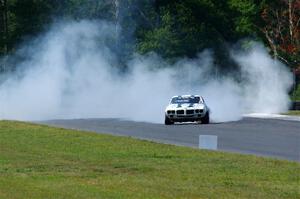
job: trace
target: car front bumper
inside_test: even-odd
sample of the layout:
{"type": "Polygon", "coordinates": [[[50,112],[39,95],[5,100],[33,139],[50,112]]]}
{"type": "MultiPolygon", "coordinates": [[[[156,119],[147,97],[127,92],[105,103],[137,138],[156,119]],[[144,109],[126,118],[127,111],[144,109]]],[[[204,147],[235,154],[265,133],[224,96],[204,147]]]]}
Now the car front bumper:
{"type": "Polygon", "coordinates": [[[168,117],[171,121],[176,122],[187,122],[192,121],[190,122],[197,121],[201,121],[201,119],[205,117],[205,113],[191,114],[170,114],[166,113],[166,117],[168,117]]]}

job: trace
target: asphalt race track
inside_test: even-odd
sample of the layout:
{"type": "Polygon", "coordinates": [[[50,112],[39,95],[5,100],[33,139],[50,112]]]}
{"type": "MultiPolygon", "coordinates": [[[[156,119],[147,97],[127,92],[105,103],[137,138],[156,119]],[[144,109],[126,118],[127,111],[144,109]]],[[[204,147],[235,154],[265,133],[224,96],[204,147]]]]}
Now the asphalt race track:
{"type": "Polygon", "coordinates": [[[191,147],[198,147],[199,135],[214,135],[218,136],[218,150],[266,156],[296,161],[300,161],[300,121],[293,121],[274,119],[244,118],[243,120],[235,122],[201,125],[192,123],[188,124],[178,124],[167,126],[160,124],[127,121],[116,119],[86,119],[64,120],[55,120],[40,122],[40,123],[58,127],[77,129],[88,131],[133,137],[147,140],[151,140],[163,143],[179,145],[191,147]]]}

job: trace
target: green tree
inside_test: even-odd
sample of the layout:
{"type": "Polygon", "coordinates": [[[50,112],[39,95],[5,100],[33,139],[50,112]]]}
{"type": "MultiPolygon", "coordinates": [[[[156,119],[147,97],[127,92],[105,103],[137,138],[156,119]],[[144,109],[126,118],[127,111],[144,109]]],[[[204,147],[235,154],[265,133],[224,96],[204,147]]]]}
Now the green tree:
{"type": "Polygon", "coordinates": [[[234,30],[236,34],[238,34],[242,37],[253,34],[256,34],[258,30],[256,27],[255,23],[259,18],[259,1],[249,0],[228,0],[228,2],[229,10],[227,11],[229,15],[232,19],[232,25],[234,26],[234,30]]]}
{"type": "Polygon", "coordinates": [[[8,50],[8,17],[7,0],[0,0],[0,55],[4,53],[6,54],[8,50]]]}
{"type": "Polygon", "coordinates": [[[138,34],[139,41],[138,46],[139,52],[144,53],[152,51],[156,52],[166,58],[173,58],[186,56],[189,57],[195,57],[201,51],[208,48],[214,50],[217,64],[228,66],[233,64],[229,59],[228,52],[226,49],[227,43],[235,42],[244,37],[256,37],[256,31],[255,21],[258,11],[256,2],[249,0],[230,0],[224,1],[202,0],[186,0],[184,1],[156,0],[155,5],[157,16],[153,21],[154,27],[144,28],[139,29],[138,34]]]}

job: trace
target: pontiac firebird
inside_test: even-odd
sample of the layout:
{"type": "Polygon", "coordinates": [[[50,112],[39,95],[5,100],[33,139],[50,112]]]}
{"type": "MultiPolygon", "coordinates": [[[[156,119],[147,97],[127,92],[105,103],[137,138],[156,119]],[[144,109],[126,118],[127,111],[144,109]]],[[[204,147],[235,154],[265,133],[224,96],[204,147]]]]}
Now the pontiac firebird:
{"type": "Polygon", "coordinates": [[[204,100],[202,96],[196,95],[184,95],[180,96],[176,96],[172,97],[168,106],[166,107],[165,112],[165,125],[170,125],[175,123],[176,122],[196,122],[194,121],[200,122],[203,124],[208,124],[209,122],[209,109],[204,100]]]}

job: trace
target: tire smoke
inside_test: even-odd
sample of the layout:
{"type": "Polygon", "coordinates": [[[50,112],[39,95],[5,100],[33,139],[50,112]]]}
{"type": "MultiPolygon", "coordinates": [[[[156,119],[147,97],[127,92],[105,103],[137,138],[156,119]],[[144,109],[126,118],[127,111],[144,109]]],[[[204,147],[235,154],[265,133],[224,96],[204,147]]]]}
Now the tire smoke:
{"type": "Polygon", "coordinates": [[[115,54],[108,44],[114,40],[115,26],[106,22],[92,21],[81,21],[55,24],[50,31],[19,50],[11,58],[23,57],[18,63],[15,72],[3,74],[0,86],[0,119],[29,120],[39,120],[77,118],[120,118],[132,120],[162,123],[164,118],[164,109],[173,95],[188,94],[198,94],[203,96],[211,110],[211,119],[215,122],[222,122],[238,120],[242,118],[243,114],[255,112],[264,113],[277,113],[287,111],[290,102],[288,92],[292,82],[292,75],[284,65],[270,57],[262,45],[257,44],[253,46],[246,52],[232,51],[232,58],[240,65],[241,75],[240,82],[228,75],[224,76],[212,75],[214,71],[213,56],[209,50],[200,53],[197,59],[183,59],[171,65],[155,54],[141,55],[136,55],[127,63],[128,71],[123,73],[118,70],[115,54]]]}

